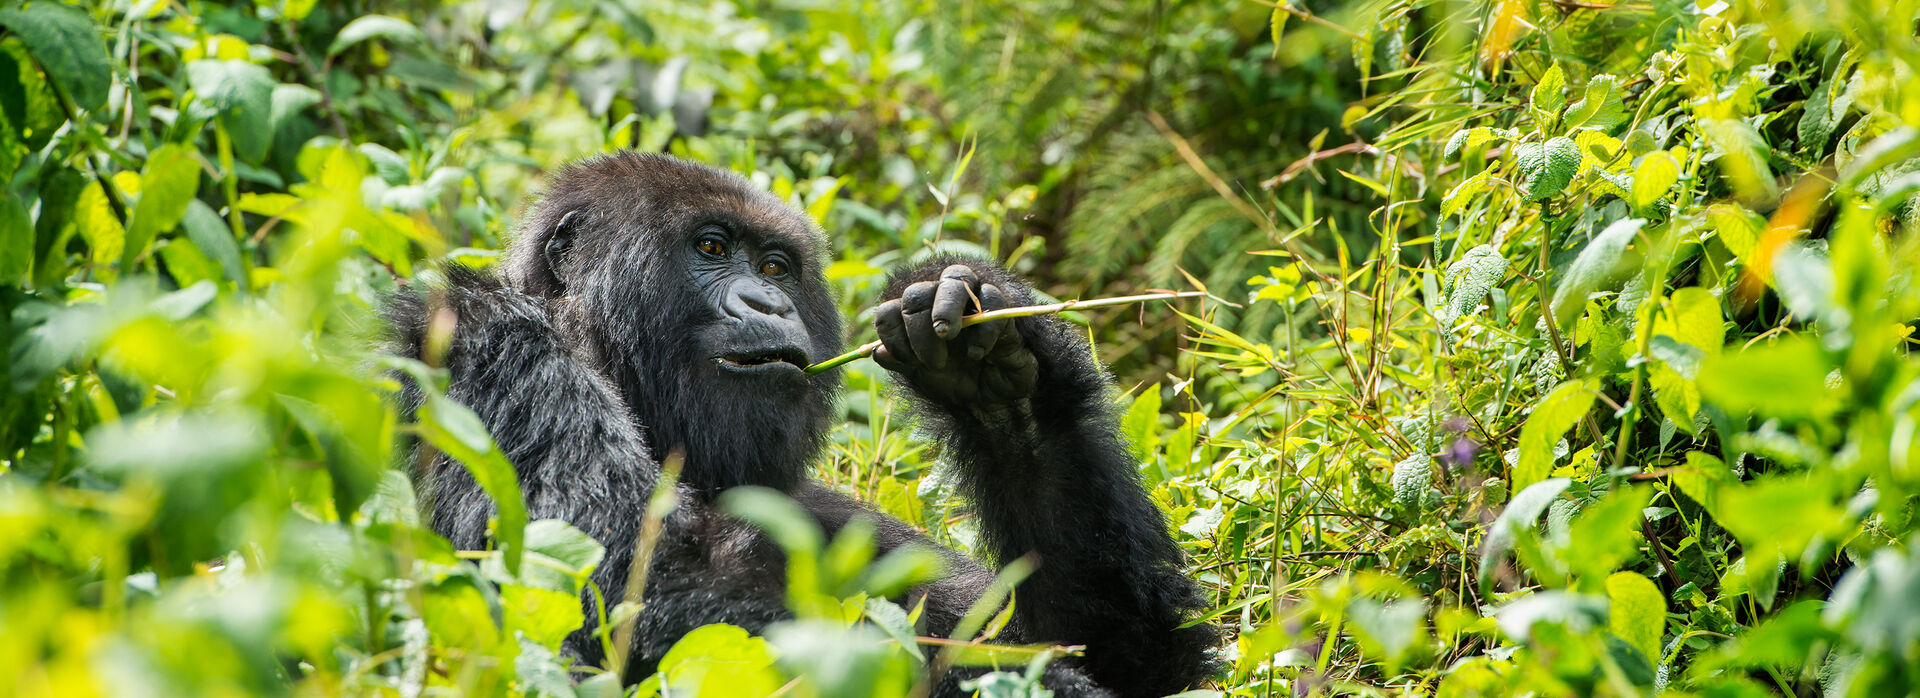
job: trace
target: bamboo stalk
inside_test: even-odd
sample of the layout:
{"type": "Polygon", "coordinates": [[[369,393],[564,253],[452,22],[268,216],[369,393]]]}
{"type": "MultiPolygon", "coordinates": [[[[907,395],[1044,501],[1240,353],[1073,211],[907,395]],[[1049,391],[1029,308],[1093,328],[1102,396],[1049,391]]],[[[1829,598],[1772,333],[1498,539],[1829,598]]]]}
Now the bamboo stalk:
{"type": "MultiPolygon", "coordinates": [[[[962,328],[994,320],[1052,314],[1072,310],[1116,306],[1147,302],[1155,300],[1171,300],[1185,298],[1206,297],[1205,291],[1168,292],[1084,300],[1075,300],[1052,304],[1001,309],[966,316],[961,319],[962,328]]],[[[816,375],[859,359],[870,357],[883,344],[877,340],[863,345],[853,350],[806,368],[807,375],[816,375]]]]}

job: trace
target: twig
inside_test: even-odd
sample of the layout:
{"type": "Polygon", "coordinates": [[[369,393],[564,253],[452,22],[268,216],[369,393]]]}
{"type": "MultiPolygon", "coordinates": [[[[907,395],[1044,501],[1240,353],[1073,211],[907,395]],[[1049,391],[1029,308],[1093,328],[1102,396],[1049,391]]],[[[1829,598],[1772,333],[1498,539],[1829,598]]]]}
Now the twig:
{"type": "MultiPolygon", "coordinates": [[[[1203,297],[1209,296],[1205,291],[1168,292],[1086,300],[1075,300],[1052,304],[1011,308],[989,311],[966,316],[961,319],[962,328],[993,320],[1053,314],[1070,310],[1116,306],[1160,300],[1203,297]]],[[[883,345],[877,339],[851,351],[806,368],[807,375],[816,375],[856,360],[869,357],[883,345]]]]}

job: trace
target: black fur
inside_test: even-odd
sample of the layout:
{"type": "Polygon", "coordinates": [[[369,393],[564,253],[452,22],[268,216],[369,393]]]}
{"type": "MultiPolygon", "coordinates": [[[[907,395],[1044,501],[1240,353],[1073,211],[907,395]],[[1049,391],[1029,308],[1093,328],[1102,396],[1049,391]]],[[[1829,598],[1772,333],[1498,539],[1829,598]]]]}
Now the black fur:
{"type": "MultiPolygon", "coordinates": [[[[520,232],[503,276],[449,268],[446,289],[396,296],[387,306],[395,355],[418,356],[429,319],[443,306],[457,318],[446,362],[451,374],[450,397],[475,409],[518,470],[532,517],[564,519],[606,544],[607,557],[593,578],[610,599],[621,595],[643,512],[668,454],[685,455],[681,506],[669,519],[651,570],[627,679],[644,678],[676,639],[698,625],[725,621],[756,631],[783,617],[783,559],[755,530],[712,511],[711,497],[727,487],[753,483],[787,491],[833,533],[857,515],[877,520],[881,550],[930,542],[909,526],[810,481],[805,472],[822,447],[840,380],[836,371],[805,379],[783,367],[776,378],[745,378],[716,366],[716,347],[768,341],[796,344],[810,363],[838,354],[842,328],[824,280],[826,239],[808,219],[735,175],[661,156],[627,152],[583,161],[558,174],[520,232]],[[728,230],[741,249],[774,250],[793,256],[793,274],[750,279],[694,252],[700,230],[728,230]],[[742,282],[771,299],[745,321],[729,316],[730,286],[742,282]]],[[[1045,682],[1060,695],[1163,695],[1201,683],[1211,673],[1212,626],[1178,627],[1204,605],[1160,514],[1142,489],[1112,411],[1107,378],[1078,335],[1051,317],[1014,320],[1025,366],[1039,365],[1029,397],[988,405],[920,395],[918,414],[943,446],[980,518],[988,549],[1002,563],[1032,552],[1042,564],[1022,585],[1005,641],[1085,644],[1088,656],[1050,668],[1045,682]]],[[[433,509],[432,526],[464,549],[484,548],[491,502],[460,466],[442,457],[414,474],[433,509]]],[[[926,602],[923,633],[946,635],[993,576],[980,565],[942,548],[950,573],[913,594],[926,602]]],[[[964,264],[1019,306],[1030,299],[1026,285],[987,261],[944,259],[896,275],[886,295],[895,299],[908,283],[936,278],[951,264],[964,264]]],[[[588,663],[602,662],[588,610],[589,627],[570,637],[565,649],[588,663]]],[[[948,678],[936,693],[958,695],[957,678],[948,678]]],[[[421,396],[411,387],[401,398],[413,410],[421,396]]]]}

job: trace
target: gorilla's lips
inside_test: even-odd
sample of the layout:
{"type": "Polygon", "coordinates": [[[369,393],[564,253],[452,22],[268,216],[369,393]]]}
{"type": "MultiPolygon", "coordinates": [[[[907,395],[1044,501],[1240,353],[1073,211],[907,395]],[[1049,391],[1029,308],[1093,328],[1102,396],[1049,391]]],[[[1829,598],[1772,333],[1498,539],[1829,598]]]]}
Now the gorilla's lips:
{"type": "Polygon", "coordinates": [[[729,352],[716,357],[716,362],[724,369],[739,372],[752,372],[798,370],[803,370],[808,362],[804,351],[797,347],[788,346],[744,351],[729,352]]]}

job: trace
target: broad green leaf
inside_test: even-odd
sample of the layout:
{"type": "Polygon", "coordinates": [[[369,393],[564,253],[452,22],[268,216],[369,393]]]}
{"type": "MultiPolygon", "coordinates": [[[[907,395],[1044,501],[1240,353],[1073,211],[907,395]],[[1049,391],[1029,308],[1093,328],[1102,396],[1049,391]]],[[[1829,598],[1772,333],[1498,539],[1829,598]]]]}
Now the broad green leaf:
{"type": "MultiPolygon", "coordinates": [[[[106,265],[118,260],[124,248],[125,229],[113,210],[108,197],[100,182],[90,180],[82,190],[73,210],[73,221],[76,230],[86,242],[91,256],[97,264],[106,265]]],[[[138,174],[123,171],[114,183],[122,194],[138,193],[138,174]]]]}
{"type": "Polygon", "coordinates": [[[149,155],[141,177],[142,193],[133,211],[120,262],[123,271],[130,271],[141,254],[159,233],[171,230],[180,223],[198,190],[201,172],[200,162],[193,149],[177,144],[168,144],[157,149],[149,155]]]}
{"type": "Polygon", "coordinates": [[[1441,217],[1454,215],[1470,204],[1479,193],[1487,189],[1492,180],[1493,169],[1488,169],[1477,173],[1456,185],[1444,195],[1441,206],[1441,217]]]}
{"type": "Polygon", "coordinates": [[[1542,143],[1523,143],[1514,148],[1516,166],[1521,178],[1521,188],[1528,201],[1544,200],[1562,192],[1572,180],[1582,160],[1577,144],[1569,138],[1556,136],[1542,143]]]}
{"type": "Polygon", "coordinates": [[[392,16],[372,14],[358,17],[341,28],[327,48],[327,55],[333,56],[356,44],[375,38],[382,38],[395,43],[419,43],[424,41],[424,36],[420,30],[407,20],[392,16]]]}
{"type": "Polygon", "coordinates": [[[866,619],[879,627],[901,647],[917,660],[924,662],[925,657],[915,639],[917,634],[905,610],[896,604],[884,598],[868,598],[865,604],[866,619]]]}
{"type": "Polygon", "coordinates": [[[1694,434],[1693,421],[1699,405],[1699,393],[1694,383],[1700,364],[1708,357],[1718,355],[1725,342],[1725,330],[1718,299],[1705,289],[1689,287],[1676,291],[1652,323],[1653,338],[1649,342],[1650,352],[1659,362],[1649,377],[1656,396],[1656,402],[1676,427],[1689,434],[1694,434]]]}
{"type": "Polygon", "coordinates": [[[1768,344],[1761,344],[1736,353],[1709,358],[1701,368],[1698,382],[1703,398],[1734,414],[1754,412],[1766,417],[1813,419],[1822,418],[1838,407],[1838,395],[1827,384],[1827,375],[1832,368],[1825,354],[1812,338],[1797,337],[1768,344]]]}
{"type": "Polygon", "coordinates": [[[1707,212],[1709,223],[1715,232],[1715,236],[1735,255],[1743,260],[1748,258],[1764,227],[1765,219],[1734,204],[1717,204],[1710,207],[1707,212]]]}
{"type": "Polygon", "coordinates": [[[531,638],[521,635],[518,639],[519,651],[514,661],[514,674],[528,695],[556,698],[574,698],[574,686],[566,670],[561,667],[555,653],[531,638]]]}
{"type": "Polygon", "coordinates": [[[1913,158],[1920,154],[1920,131],[1910,126],[1902,126],[1879,136],[1858,151],[1845,165],[1840,173],[1841,185],[1849,189],[1857,188],[1865,178],[1887,167],[1913,158]]]}
{"type": "Polygon", "coordinates": [[[1449,140],[1443,152],[1443,158],[1450,159],[1461,153],[1470,152],[1488,142],[1510,136],[1506,129],[1495,129],[1487,127],[1476,127],[1458,130],[1449,140]]]}
{"type": "Polygon", "coordinates": [[[1600,501],[1585,508],[1569,526],[1565,545],[1556,552],[1583,589],[1590,589],[1621,565],[1638,555],[1643,536],[1641,527],[1646,505],[1652,496],[1652,490],[1645,486],[1632,486],[1616,490],[1600,501]]]}
{"type": "Polygon", "coordinates": [[[525,547],[524,543],[528,518],[520,485],[513,465],[495,444],[481,419],[468,408],[442,395],[431,394],[420,409],[419,426],[422,435],[434,446],[462,463],[477,482],[495,501],[497,521],[496,534],[501,546],[502,561],[510,574],[519,575],[525,547]]]}
{"type": "Polygon", "coordinates": [[[686,634],[669,649],[658,665],[662,684],[673,688],[675,693],[693,696],[720,695],[751,697],[766,696],[779,689],[787,680],[774,668],[774,658],[767,640],[749,634],[739,627],[723,624],[713,624],[697,628],[686,634]]]}
{"type": "Polygon", "coordinates": [[[1563,329],[1570,328],[1585,307],[1589,295],[1619,280],[1625,270],[1630,267],[1624,259],[1627,248],[1647,221],[1643,219],[1627,218],[1615,222],[1593,238],[1582,250],[1558,282],[1551,304],[1553,319],[1563,329]]]}
{"type": "MultiPolygon", "coordinates": [[[[503,609],[504,631],[523,635],[547,648],[558,648],[567,635],[584,624],[585,614],[578,591],[564,591],[502,583],[499,594],[503,609]]],[[[525,569],[532,570],[536,566],[530,563],[525,569]]]]}
{"type": "Polygon", "coordinates": [[[1625,119],[1625,96],[1618,77],[1602,74],[1590,79],[1585,87],[1583,98],[1569,107],[1565,117],[1565,128],[1570,129],[1582,128],[1604,130],[1610,129],[1625,119]]]}
{"type": "Polygon", "coordinates": [[[79,108],[94,112],[106,104],[114,69],[106,45],[92,20],[82,9],[56,2],[37,2],[24,9],[0,9],[0,24],[24,42],[36,61],[45,69],[51,79],[79,108]]]}
{"type": "Polygon", "coordinates": [[[200,104],[219,118],[232,140],[235,154],[246,162],[257,163],[263,159],[272,141],[273,94],[277,83],[266,68],[241,60],[203,60],[191,61],[187,66],[188,80],[200,104]]]}
{"type": "Polygon", "coordinates": [[[1679,166],[1670,154],[1663,150],[1646,155],[1635,169],[1630,203],[1638,210],[1644,210],[1662,197],[1678,181],[1679,166]]]}
{"type": "Polygon", "coordinates": [[[305,85],[291,84],[277,84],[271,93],[270,119],[271,129],[277,133],[284,121],[305,109],[320,104],[324,99],[319,91],[305,85]]]}
{"type": "Polygon", "coordinates": [[[1786,475],[1776,478],[1720,488],[1720,509],[1715,513],[1716,521],[1737,537],[1749,558],[1766,559],[1777,553],[1791,558],[1798,557],[1807,544],[1817,536],[1824,536],[1847,525],[1846,512],[1829,498],[1823,485],[1803,475],[1786,475]]]}
{"type": "Polygon", "coordinates": [[[1513,487],[1523,489],[1542,480],[1552,471],[1555,458],[1553,446],[1590,410],[1595,397],[1595,387],[1587,380],[1575,380],[1563,383],[1542,399],[1529,414],[1521,432],[1519,443],[1519,457],[1512,476],[1513,487]]]}
{"type": "Polygon", "coordinates": [[[236,241],[227,222],[221,219],[217,212],[203,202],[196,199],[189,201],[180,223],[187,233],[187,239],[205,255],[218,263],[229,281],[241,289],[249,288],[246,270],[236,241]]]}
{"type": "Polygon", "coordinates": [[[1488,589],[1494,580],[1493,568],[1505,556],[1519,534],[1534,527],[1540,515],[1572,482],[1569,478],[1550,478],[1525,487],[1518,492],[1487,530],[1484,536],[1478,576],[1483,589],[1488,589]]]}
{"type": "Polygon", "coordinates": [[[34,228],[27,209],[12,193],[0,190],[0,286],[10,286],[26,284],[30,277],[34,251],[34,228]]]}
{"type": "Polygon", "coordinates": [[[1448,267],[1444,280],[1448,303],[1442,310],[1441,324],[1450,325],[1460,318],[1473,313],[1478,309],[1493,287],[1501,280],[1509,263],[1492,245],[1482,244],[1469,250],[1458,260],[1448,267]]]}
{"type": "Polygon", "coordinates": [[[1717,163],[1743,201],[1758,203],[1770,203],[1778,199],[1779,191],[1772,171],[1768,163],[1769,148],[1764,137],[1745,121],[1734,119],[1704,120],[1700,125],[1702,132],[1720,153],[1717,163]]]}
{"type": "Polygon", "coordinates": [[[1605,582],[1610,607],[1608,624],[1610,632],[1626,641],[1641,652],[1651,664],[1658,664],[1661,657],[1659,652],[1660,640],[1666,624],[1666,600],[1656,585],[1646,577],[1635,572],[1623,571],[1609,576],[1605,582]]]}
{"type": "Polygon", "coordinates": [[[1566,84],[1564,73],[1558,64],[1554,63],[1542,75],[1530,93],[1530,106],[1544,116],[1545,120],[1541,125],[1543,131],[1554,117],[1558,116],[1565,103],[1564,91],[1566,84]]]}
{"type": "Polygon", "coordinates": [[[1153,383],[1144,386],[1131,402],[1121,421],[1121,434],[1127,438],[1137,460],[1151,463],[1158,450],[1159,436],[1159,420],[1162,403],[1159,384],[1153,383]]]}

